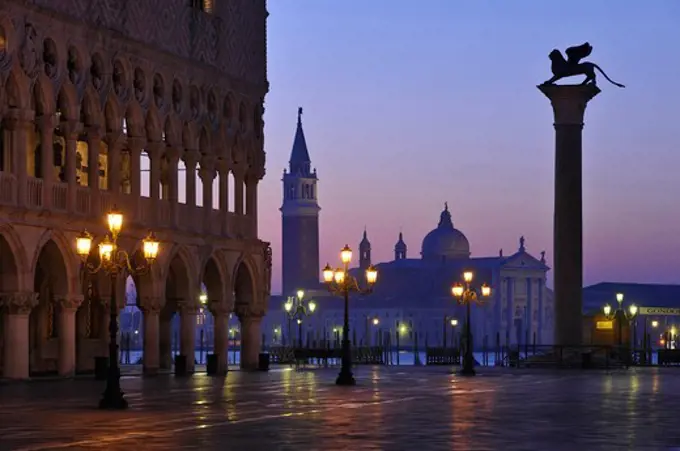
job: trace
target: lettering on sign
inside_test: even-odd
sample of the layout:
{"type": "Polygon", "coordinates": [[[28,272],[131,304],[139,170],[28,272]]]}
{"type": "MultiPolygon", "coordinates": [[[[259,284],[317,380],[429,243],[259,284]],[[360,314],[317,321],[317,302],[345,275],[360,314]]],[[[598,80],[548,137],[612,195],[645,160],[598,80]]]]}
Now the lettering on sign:
{"type": "Polygon", "coordinates": [[[613,321],[597,321],[596,324],[596,329],[599,330],[612,330],[613,328],[613,321]]]}
{"type": "Polygon", "coordinates": [[[676,316],[680,316],[680,308],[653,307],[639,307],[639,315],[657,315],[676,316]]]}

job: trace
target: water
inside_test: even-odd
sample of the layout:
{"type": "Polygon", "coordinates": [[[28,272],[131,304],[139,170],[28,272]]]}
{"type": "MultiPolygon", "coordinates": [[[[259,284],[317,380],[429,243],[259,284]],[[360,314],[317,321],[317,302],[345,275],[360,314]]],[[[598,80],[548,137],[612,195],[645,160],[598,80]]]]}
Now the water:
{"type": "MultiPolygon", "coordinates": [[[[415,365],[415,352],[402,350],[398,352],[394,351],[391,354],[391,365],[397,365],[397,358],[399,361],[398,365],[415,365]]],[[[141,364],[143,353],[141,350],[132,350],[128,352],[124,351],[122,354],[122,364],[141,364]]],[[[478,365],[495,366],[495,358],[494,353],[475,352],[474,355],[478,365]],[[486,355],[486,361],[483,359],[486,355]]],[[[228,360],[230,365],[238,365],[240,362],[240,350],[230,350],[228,354],[228,360]]],[[[206,364],[207,356],[211,351],[195,351],[195,361],[199,364],[206,364]]],[[[426,353],[423,351],[418,353],[420,361],[423,365],[426,363],[426,353]]],[[[172,351],[173,359],[178,352],[172,351]]]]}

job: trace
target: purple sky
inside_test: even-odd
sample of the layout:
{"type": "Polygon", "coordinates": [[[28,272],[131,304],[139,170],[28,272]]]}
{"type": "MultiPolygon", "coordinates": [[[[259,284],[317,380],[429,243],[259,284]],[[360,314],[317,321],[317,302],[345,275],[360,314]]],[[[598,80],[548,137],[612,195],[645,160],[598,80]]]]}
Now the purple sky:
{"type": "Polygon", "coordinates": [[[536,256],[545,249],[549,265],[552,261],[553,131],[550,102],[534,87],[549,77],[548,51],[588,41],[595,47],[590,59],[598,63],[613,79],[629,86],[619,90],[600,77],[602,92],[588,107],[584,136],[585,284],[603,280],[680,283],[680,151],[680,2],[673,0],[600,2],[571,0],[567,2],[413,0],[278,0],[269,2],[268,39],[270,92],[266,100],[266,127],[267,175],[260,189],[260,237],[272,242],[274,257],[273,292],[280,291],[281,265],[281,173],[289,158],[295,127],[297,107],[304,106],[303,122],[313,165],[318,169],[321,212],[321,264],[339,262],[338,250],[347,242],[355,249],[365,225],[372,243],[374,263],[391,259],[400,227],[412,257],[418,257],[423,236],[436,225],[445,200],[449,202],[455,226],[468,236],[473,256],[496,255],[501,247],[506,254],[517,250],[519,235],[525,235],[528,251],[536,256]]]}

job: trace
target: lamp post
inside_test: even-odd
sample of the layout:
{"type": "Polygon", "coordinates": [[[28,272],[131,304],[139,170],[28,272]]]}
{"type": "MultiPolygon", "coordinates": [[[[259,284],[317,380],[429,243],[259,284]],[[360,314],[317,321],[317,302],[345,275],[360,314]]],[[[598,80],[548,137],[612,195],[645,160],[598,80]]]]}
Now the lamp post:
{"type": "MultiPolygon", "coordinates": [[[[617,324],[618,338],[618,345],[622,345],[622,327],[624,319],[630,323],[635,319],[638,313],[638,308],[635,304],[631,304],[626,312],[623,308],[624,293],[617,293],[616,298],[618,305],[617,309],[613,312],[611,306],[607,303],[603,308],[603,313],[608,320],[616,320],[617,324]]],[[[636,334],[636,325],[634,325],[634,335],[636,334]]],[[[633,343],[636,341],[636,337],[634,336],[633,343]]]]}
{"type": "Polygon", "coordinates": [[[465,271],[463,274],[464,284],[455,283],[452,288],[452,293],[459,303],[466,306],[466,347],[463,362],[463,367],[460,374],[466,376],[475,376],[471,324],[471,303],[483,304],[482,298],[488,298],[491,294],[491,288],[484,283],[481,287],[479,296],[477,290],[471,287],[471,283],[474,275],[472,271],[465,271]]]}
{"type": "Polygon", "coordinates": [[[317,304],[312,300],[309,301],[306,306],[303,302],[304,294],[305,294],[303,290],[297,290],[296,297],[290,296],[284,304],[284,309],[288,318],[288,334],[291,335],[291,327],[290,329],[291,320],[295,319],[298,326],[298,342],[299,348],[302,348],[302,323],[304,318],[314,313],[317,304]]]}
{"type": "Polygon", "coordinates": [[[344,324],[342,330],[343,337],[342,342],[342,364],[340,372],[336,381],[336,385],[354,385],[356,383],[351,370],[352,363],[350,343],[349,338],[349,296],[350,292],[356,292],[362,294],[370,294],[377,279],[377,270],[371,264],[366,270],[365,277],[366,275],[367,288],[360,287],[357,279],[349,274],[349,266],[352,256],[352,252],[347,244],[341,251],[341,260],[344,267],[333,270],[328,263],[323,270],[324,281],[332,294],[344,297],[344,324]]]}
{"type": "Polygon", "coordinates": [[[116,284],[118,276],[133,275],[142,275],[148,273],[158,254],[159,248],[159,243],[151,232],[143,241],[143,250],[144,260],[137,265],[131,260],[129,254],[123,249],[119,248],[117,242],[123,223],[123,214],[114,207],[107,215],[108,224],[110,233],[99,243],[99,265],[94,265],[87,261],[92,247],[92,236],[86,230],[76,238],[76,250],[82,261],[81,270],[93,276],[102,270],[110,276],[110,290],[109,353],[109,364],[105,390],[99,404],[101,409],[127,409],[128,404],[120,387],[120,373],[118,365],[118,347],[117,343],[118,327],[118,311],[116,295],[116,284]]]}

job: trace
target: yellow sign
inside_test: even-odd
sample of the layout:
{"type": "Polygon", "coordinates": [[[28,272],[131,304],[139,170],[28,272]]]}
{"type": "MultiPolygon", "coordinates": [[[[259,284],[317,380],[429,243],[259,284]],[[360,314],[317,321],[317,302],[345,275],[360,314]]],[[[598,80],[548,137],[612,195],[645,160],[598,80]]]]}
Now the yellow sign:
{"type": "Polygon", "coordinates": [[[596,329],[599,330],[612,330],[613,328],[613,321],[597,321],[596,324],[596,329]]]}

